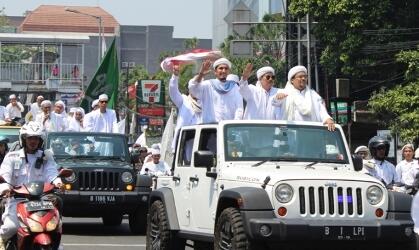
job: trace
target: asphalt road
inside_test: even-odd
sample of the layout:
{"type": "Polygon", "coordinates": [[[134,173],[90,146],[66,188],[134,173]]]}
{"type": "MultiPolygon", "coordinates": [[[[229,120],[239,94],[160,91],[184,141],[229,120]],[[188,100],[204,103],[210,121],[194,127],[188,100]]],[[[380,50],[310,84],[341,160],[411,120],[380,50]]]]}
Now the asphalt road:
{"type": "Polygon", "coordinates": [[[122,225],[117,227],[107,227],[103,226],[101,219],[91,218],[72,218],[64,217],[62,242],[64,249],[71,250],[106,250],[111,249],[134,250],[145,250],[145,235],[131,235],[128,224],[128,220],[124,219],[122,225]]]}

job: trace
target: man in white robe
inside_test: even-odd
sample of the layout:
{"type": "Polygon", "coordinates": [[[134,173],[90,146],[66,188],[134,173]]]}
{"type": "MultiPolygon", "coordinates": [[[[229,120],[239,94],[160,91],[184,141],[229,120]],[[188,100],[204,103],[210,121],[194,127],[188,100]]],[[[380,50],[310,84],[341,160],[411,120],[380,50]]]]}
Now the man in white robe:
{"type": "Polygon", "coordinates": [[[211,79],[202,81],[205,75],[209,73],[211,66],[211,62],[208,60],[202,64],[199,74],[189,81],[189,90],[192,95],[201,101],[202,113],[202,119],[203,123],[218,122],[222,120],[233,120],[242,119],[243,113],[243,99],[239,92],[239,88],[235,82],[226,80],[227,76],[230,72],[231,66],[231,62],[225,58],[220,58],[213,63],[213,68],[216,79],[211,79]]]}
{"type": "Polygon", "coordinates": [[[328,130],[333,131],[335,128],[335,123],[328,113],[324,104],[324,101],[316,91],[307,86],[307,69],[301,65],[291,68],[288,74],[288,81],[284,90],[279,91],[276,98],[272,104],[281,108],[282,112],[282,119],[290,121],[307,121],[322,122],[328,126],[328,130]]]}
{"type": "Polygon", "coordinates": [[[159,159],[161,158],[160,151],[159,149],[152,149],[151,152],[151,156],[152,160],[153,161],[144,163],[144,164],[141,169],[140,174],[143,175],[153,175],[157,176],[166,175],[170,175],[171,173],[171,169],[169,165],[165,162],[159,159]]]}
{"type": "Polygon", "coordinates": [[[278,88],[273,87],[275,80],[275,72],[273,68],[268,66],[260,68],[257,72],[257,81],[256,85],[249,85],[247,81],[251,73],[252,69],[252,64],[249,63],[244,70],[241,81],[239,82],[240,86],[240,93],[243,97],[247,104],[245,110],[243,119],[254,119],[267,120],[281,119],[280,108],[272,105],[272,102],[275,98],[278,91],[278,88]]]}
{"type": "Polygon", "coordinates": [[[24,119],[22,119],[22,112],[24,112],[24,108],[22,104],[18,100],[17,102],[17,98],[15,94],[13,94],[9,96],[9,102],[10,102],[5,108],[5,120],[10,123],[14,122],[21,125],[22,124],[24,123],[24,119]]]}
{"type": "Polygon", "coordinates": [[[41,124],[44,128],[46,132],[62,132],[67,130],[67,121],[61,116],[53,112],[51,112],[52,105],[51,101],[47,100],[44,100],[41,104],[42,113],[40,113],[36,116],[36,120],[35,121],[41,124]]]}
{"type": "Polygon", "coordinates": [[[36,119],[37,114],[42,113],[41,104],[44,99],[45,98],[41,95],[40,95],[36,97],[36,102],[32,103],[30,107],[30,111],[32,115],[32,120],[35,121],[36,119]]]}
{"type": "Polygon", "coordinates": [[[96,99],[91,103],[92,111],[86,114],[85,115],[83,118],[83,125],[84,131],[92,131],[93,129],[93,128],[88,126],[94,126],[94,122],[92,121],[91,120],[93,113],[93,112],[99,108],[99,101],[100,100],[96,99]]]}
{"type": "MultiPolygon", "coordinates": [[[[172,101],[178,109],[177,121],[173,140],[171,146],[173,153],[175,150],[176,144],[178,137],[179,132],[182,127],[185,126],[197,124],[202,122],[202,116],[201,118],[202,111],[201,106],[199,101],[190,94],[188,96],[180,93],[178,85],[179,77],[179,65],[173,65],[173,73],[171,78],[169,82],[169,95],[172,101]]],[[[186,156],[189,161],[191,157],[186,156]]],[[[191,144],[192,141],[187,143],[191,144]]]]}
{"type": "Polygon", "coordinates": [[[73,116],[69,122],[68,131],[71,131],[80,132],[84,131],[83,124],[84,111],[83,108],[79,107],[80,108],[72,108],[74,112],[73,116]]]}
{"type": "Polygon", "coordinates": [[[103,94],[99,96],[99,109],[93,111],[89,121],[89,124],[87,124],[86,129],[92,129],[87,132],[95,132],[114,133],[118,133],[118,129],[116,115],[115,111],[107,108],[108,98],[107,94],[103,94]]]}

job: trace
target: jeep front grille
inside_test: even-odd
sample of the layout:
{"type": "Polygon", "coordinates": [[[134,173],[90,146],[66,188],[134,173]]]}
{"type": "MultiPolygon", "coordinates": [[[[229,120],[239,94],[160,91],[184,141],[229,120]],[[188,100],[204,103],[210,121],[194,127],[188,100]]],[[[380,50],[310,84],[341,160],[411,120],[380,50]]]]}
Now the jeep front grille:
{"type": "Polygon", "coordinates": [[[361,188],[353,188],[349,187],[345,188],[341,187],[299,187],[298,191],[300,204],[300,214],[304,214],[308,213],[312,215],[317,214],[323,215],[327,214],[332,215],[336,213],[339,215],[354,215],[355,211],[358,215],[362,215],[363,211],[362,196],[361,188]]]}
{"type": "Polygon", "coordinates": [[[118,184],[120,178],[118,172],[99,172],[83,171],[79,171],[78,174],[79,189],[89,191],[87,190],[104,191],[112,191],[119,190],[118,184]]]}

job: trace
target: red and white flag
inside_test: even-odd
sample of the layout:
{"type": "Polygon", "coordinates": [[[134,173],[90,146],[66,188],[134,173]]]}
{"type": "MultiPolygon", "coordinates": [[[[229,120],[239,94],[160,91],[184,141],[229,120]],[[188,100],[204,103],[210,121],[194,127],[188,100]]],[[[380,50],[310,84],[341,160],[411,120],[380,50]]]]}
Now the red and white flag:
{"type": "Polygon", "coordinates": [[[180,65],[193,63],[198,60],[204,60],[208,59],[213,61],[217,59],[222,57],[222,55],[221,51],[202,49],[195,49],[187,53],[178,55],[173,57],[169,57],[165,59],[161,62],[161,67],[164,72],[171,72],[173,65],[178,64],[180,65]]]}

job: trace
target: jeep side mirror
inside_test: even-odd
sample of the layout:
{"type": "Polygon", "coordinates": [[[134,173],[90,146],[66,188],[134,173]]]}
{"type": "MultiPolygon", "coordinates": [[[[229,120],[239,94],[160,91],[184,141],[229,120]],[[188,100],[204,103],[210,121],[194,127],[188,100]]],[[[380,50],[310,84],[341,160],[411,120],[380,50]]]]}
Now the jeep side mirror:
{"type": "Polygon", "coordinates": [[[363,168],[363,160],[360,156],[356,155],[352,155],[352,159],[354,166],[355,171],[361,171],[363,168]]]}
{"type": "Polygon", "coordinates": [[[63,168],[61,169],[60,170],[58,176],[59,177],[69,177],[75,172],[71,169],[63,168]]]}
{"type": "Polygon", "coordinates": [[[195,151],[194,154],[194,166],[197,167],[207,168],[207,172],[208,170],[209,172],[214,165],[214,153],[211,151],[195,151]]]}

